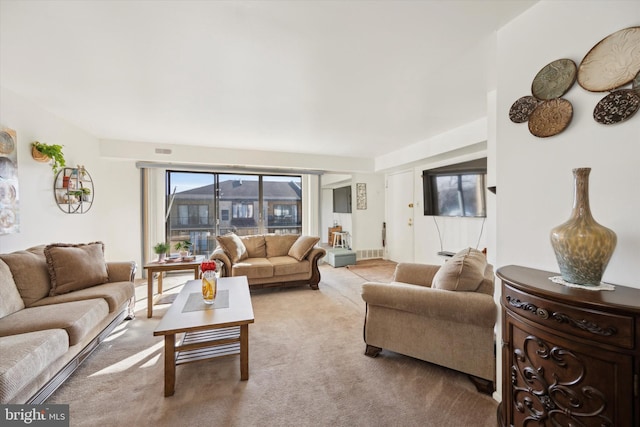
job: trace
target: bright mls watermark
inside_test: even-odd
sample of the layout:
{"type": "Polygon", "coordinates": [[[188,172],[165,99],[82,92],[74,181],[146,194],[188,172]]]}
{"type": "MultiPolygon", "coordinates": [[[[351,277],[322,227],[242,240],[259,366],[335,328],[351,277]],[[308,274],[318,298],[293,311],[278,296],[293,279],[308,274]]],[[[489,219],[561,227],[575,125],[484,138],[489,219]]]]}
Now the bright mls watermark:
{"type": "Polygon", "coordinates": [[[0,407],[0,426],[27,426],[50,427],[69,427],[69,404],[36,405],[2,404],[0,407]]]}

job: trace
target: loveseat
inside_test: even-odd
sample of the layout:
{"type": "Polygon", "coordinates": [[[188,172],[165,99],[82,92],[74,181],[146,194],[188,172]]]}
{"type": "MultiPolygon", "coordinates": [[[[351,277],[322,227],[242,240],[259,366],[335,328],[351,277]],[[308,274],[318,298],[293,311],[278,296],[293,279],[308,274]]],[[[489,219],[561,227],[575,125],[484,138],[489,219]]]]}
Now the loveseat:
{"type": "Polygon", "coordinates": [[[494,389],[496,368],[494,330],[498,309],[493,297],[494,287],[493,266],[488,263],[483,253],[470,247],[457,253],[442,266],[434,265],[406,263],[398,264],[391,283],[365,283],[362,287],[362,297],[368,306],[365,317],[364,336],[366,345],[365,354],[374,358],[385,349],[443,366],[469,374],[472,381],[480,391],[491,393],[494,389]]]}
{"type": "Polygon", "coordinates": [[[239,236],[233,233],[217,237],[218,246],[209,258],[222,264],[221,276],[247,276],[250,288],[258,288],[280,286],[296,286],[308,284],[312,289],[318,289],[320,274],[318,267],[318,261],[326,255],[326,250],[315,245],[319,242],[319,237],[299,235],[282,235],[270,234],[239,236]]]}
{"type": "Polygon", "coordinates": [[[0,404],[41,403],[47,399],[97,346],[124,318],[133,316],[134,291],[133,279],[136,267],[134,262],[104,262],[104,246],[100,241],[87,244],[53,244],[0,255],[0,404]]]}

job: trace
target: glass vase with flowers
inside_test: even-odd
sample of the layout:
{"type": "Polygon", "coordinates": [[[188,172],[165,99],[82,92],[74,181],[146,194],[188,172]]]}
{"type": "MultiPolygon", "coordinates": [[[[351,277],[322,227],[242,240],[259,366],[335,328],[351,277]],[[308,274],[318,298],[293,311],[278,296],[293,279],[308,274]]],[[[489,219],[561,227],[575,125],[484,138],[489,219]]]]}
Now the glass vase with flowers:
{"type": "Polygon", "coordinates": [[[200,266],[202,285],[202,291],[203,299],[206,304],[213,304],[215,300],[217,292],[217,265],[215,261],[203,261],[200,266]]]}

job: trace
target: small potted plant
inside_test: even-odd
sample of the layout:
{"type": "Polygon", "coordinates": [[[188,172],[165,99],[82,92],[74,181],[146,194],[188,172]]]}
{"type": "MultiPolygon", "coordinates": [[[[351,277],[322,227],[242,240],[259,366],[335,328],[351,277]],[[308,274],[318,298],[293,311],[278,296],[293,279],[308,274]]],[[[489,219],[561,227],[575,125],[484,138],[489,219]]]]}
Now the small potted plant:
{"type": "Polygon", "coordinates": [[[79,190],[82,194],[82,200],[85,201],[89,201],[89,195],[91,194],[91,190],[90,189],[86,187],[83,187],[79,190]]]}
{"type": "Polygon", "coordinates": [[[54,174],[57,173],[58,169],[64,167],[66,164],[63,152],[62,151],[62,146],[57,144],[46,144],[36,141],[32,143],[32,156],[36,161],[45,162],[51,162],[52,169],[54,174]]]}
{"type": "Polygon", "coordinates": [[[74,190],[72,191],[68,191],[69,199],[69,203],[76,203],[80,201],[81,201],[83,193],[82,191],[78,190],[74,190]]]}
{"type": "Polygon", "coordinates": [[[161,242],[159,243],[158,243],[153,247],[154,253],[158,255],[158,262],[163,262],[165,258],[166,254],[170,247],[167,243],[161,242]]]}
{"type": "Polygon", "coordinates": [[[180,241],[175,244],[175,249],[179,251],[181,257],[184,258],[188,256],[189,255],[189,251],[192,246],[192,243],[188,240],[183,240],[185,241],[180,241]]]}

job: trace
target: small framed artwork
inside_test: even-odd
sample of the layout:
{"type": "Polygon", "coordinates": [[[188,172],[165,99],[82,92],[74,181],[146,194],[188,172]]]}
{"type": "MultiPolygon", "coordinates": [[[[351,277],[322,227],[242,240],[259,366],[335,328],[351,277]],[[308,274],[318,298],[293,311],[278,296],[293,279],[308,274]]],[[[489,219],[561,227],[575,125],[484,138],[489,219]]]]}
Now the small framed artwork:
{"type": "Polygon", "coordinates": [[[359,210],[366,210],[367,208],[367,200],[366,187],[366,183],[357,183],[356,186],[357,208],[359,210]]]}

